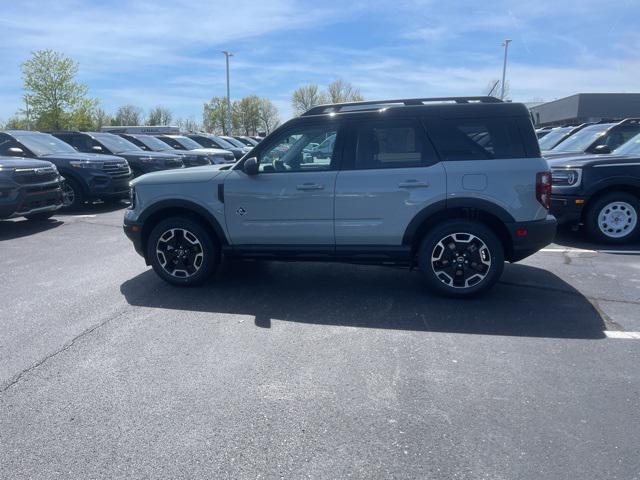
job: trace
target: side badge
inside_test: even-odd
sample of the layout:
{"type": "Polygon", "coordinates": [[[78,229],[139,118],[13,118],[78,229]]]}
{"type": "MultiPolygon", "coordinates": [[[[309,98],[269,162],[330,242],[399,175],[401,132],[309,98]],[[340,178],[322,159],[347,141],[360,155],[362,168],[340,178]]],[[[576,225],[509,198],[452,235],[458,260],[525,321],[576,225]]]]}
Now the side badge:
{"type": "Polygon", "coordinates": [[[246,210],[243,208],[241,207],[236,210],[236,214],[241,215],[239,216],[244,216],[246,214],[246,210]]]}

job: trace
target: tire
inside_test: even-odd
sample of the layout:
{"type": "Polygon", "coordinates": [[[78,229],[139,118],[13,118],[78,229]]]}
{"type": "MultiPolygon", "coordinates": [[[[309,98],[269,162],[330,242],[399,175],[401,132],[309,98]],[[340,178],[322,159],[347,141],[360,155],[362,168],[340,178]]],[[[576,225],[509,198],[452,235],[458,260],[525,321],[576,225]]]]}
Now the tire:
{"type": "Polygon", "coordinates": [[[84,203],[84,195],[80,184],[72,178],[65,178],[62,186],[63,194],[63,210],[76,210],[82,207],[84,203]]]}
{"type": "Polygon", "coordinates": [[[49,219],[53,216],[55,215],[56,211],[50,211],[48,212],[43,212],[26,215],[25,216],[26,219],[33,221],[45,221],[49,219]]]}
{"type": "Polygon", "coordinates": [[[418,255],[418,265],[429,287],[438,293],[454,297],[467,297],[486,291],[498,281],[504,269],[504,250],[501,242],[494,232],[484,224],[468,220],[450,220],[442,223],[427,232],[421,243],[418,255]]]}
{"type": "Polygon", "coordinates": [[[187,217],[170,217],[157,224],[150,233],[147,245],[147,256],[155,272],[164,280],[172,285],[183,286],[194,286],[203,284],[218,268],[220,261],[220,249],[218,243],[200,223],[187,217]],[[179,254],[174,253],[179,250],[179,254]]]}
{"type": "Polygon", "coordinates": [[[597,199],[588,207],[585,222],[590,237],[597,242],[613,244],[622,244],[627,243],[638,237],[640,230],[640,198],[622,191],[608,193],[597,199]]]}

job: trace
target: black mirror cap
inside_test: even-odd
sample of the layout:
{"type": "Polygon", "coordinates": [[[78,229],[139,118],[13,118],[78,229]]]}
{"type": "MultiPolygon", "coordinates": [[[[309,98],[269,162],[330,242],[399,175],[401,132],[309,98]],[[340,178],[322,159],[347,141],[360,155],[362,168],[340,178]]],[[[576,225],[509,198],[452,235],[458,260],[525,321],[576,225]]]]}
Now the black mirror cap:
{"type": "Polygon", "coordinates": [[[251,157],[246,160],[243,165],[243,170],[246,174],[251,176],[256,175],[257,175],[259,171],[259,167],[258,162],[256,157],[251,157]]]}
{"type": "Polygon", "coordinates": [[[608,154],[612,153],[612,150],[610,146],[606,145],[600,145],[596,147],[595,146],[594,153],[599,154],[608,154]]]}

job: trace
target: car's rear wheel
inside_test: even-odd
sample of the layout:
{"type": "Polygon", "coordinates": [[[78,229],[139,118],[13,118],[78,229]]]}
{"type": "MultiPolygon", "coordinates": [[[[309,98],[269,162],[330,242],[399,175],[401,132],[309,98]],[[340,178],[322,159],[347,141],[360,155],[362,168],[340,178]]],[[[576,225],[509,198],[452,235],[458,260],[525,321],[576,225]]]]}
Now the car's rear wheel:
{"type": "Polygon", "coordinates": [[[629,242],[636,238],[640,232],[640,200],[632,194],[625,192],[612,192],[597,199],[589,206],[585,220],[586,227],[593,240],[600,242],[614,244],[621,244],[629,242]]]}
{"type": "Polygon", "coordinates": [[[495,284],[501,276],[504,266],[504,249],[499,239],[490,228],[478,222],[461,220],[451,220],[442,223],[427,233],[422,241],[418,256],[418,264],[430,288],[445,295],[463,297],[479,293],[486,290],[495,284]]]}
{"type": "Polygon", "coordinates": [[[63,209],[68,210],[74,210],[79,209],[83,205],[84,201],[84,195],[81,187],[78,182],[71,178],[65,178],[65,179],[62,185],[63,201],[63,209]]]}
{"type": "Polygon", "coordinates": [[[154,227],[149,237],[147,248],[147,255],[155,272],[163,279],[172,285],[189,286],[200,285],[210,277],[218,267],[220,259],[220,250],[217,243],[203,226],[198,222],[189,218],[179,217],[172,217],[162,221],[154,227]]]}

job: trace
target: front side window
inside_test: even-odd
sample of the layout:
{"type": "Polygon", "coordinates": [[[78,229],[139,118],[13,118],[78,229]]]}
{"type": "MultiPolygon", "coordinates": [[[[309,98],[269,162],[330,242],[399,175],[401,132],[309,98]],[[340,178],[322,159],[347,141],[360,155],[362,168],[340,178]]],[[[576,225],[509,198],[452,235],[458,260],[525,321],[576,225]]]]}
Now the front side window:
{"type": "Polygon", "coordinates": [[[321,151],[317,148],[331,137],[335,137],[337,133],[335,125],[325,126],[301,126],[290,130],[287,134],[279,137],[259,155],[259,171],[264,172],[313,171],[323,171],[332,169],[335,142],[321,151]]]}
{"type": "Polygon", "coordinates": [[[518,158],[526,157],[523,141],[515,119],[507,118],[468,119],[464,118],[458,119],[434,119],[427,119],[428,133],[433,141],[435,146],[443,160],[476,160],[518,158]]]}

